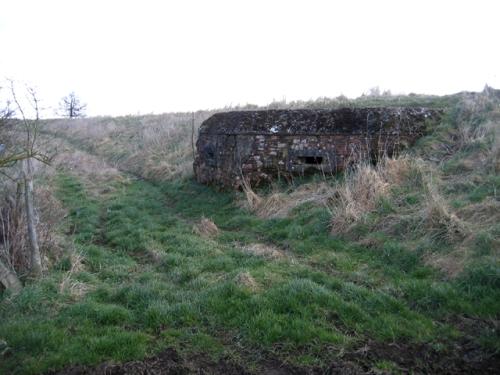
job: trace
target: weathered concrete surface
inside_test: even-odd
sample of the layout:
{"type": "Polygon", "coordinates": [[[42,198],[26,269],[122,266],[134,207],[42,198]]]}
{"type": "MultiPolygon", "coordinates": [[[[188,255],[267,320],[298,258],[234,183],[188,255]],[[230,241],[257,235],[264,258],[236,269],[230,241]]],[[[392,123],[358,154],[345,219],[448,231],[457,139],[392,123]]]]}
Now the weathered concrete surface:
{"type": "Polygon", "coordinates": [[[412,144],[425,133],[425,123],[440,116],[441,111],[422,108],[343,108],[335,110],[285,110],[241,111],[218,113],[206,120],[200,127],[194,170],[197,181],[208,184],[215,184],[227,187],[240,187],[243,177],[252,183],[270,180],[277,176],[287,176],[315,171],[334,173],[363,158],[368,158],[383,154],[391,154],[412,144]]]}

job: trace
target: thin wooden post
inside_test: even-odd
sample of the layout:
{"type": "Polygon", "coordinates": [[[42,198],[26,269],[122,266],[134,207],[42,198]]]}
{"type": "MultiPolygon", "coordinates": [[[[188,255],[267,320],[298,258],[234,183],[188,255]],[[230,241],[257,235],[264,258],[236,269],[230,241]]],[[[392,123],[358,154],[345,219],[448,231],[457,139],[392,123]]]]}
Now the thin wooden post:
{"type": "Polygon", "coordinates": [[[40,276],[42,273],[42,264],[37,235],[36,228],[33,195],[33,188],[32,167],[31,158],[27,158],[25,161],[26,168],[24,172],[25,201],[25,207],[26,211],[28,235],[30,244],[31,256],[31,273],[35,276],[40,276]]]}

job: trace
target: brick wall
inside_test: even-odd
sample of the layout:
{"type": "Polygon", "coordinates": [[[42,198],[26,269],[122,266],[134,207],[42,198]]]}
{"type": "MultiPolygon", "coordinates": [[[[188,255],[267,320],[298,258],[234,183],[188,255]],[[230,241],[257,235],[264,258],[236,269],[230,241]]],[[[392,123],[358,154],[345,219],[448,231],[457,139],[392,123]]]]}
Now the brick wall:
{"type": "MultiPolygon", "coordinates": [[[[257,117],[246,113],[237,117],[238,113],[218,114],[219,120],[210,119],[202,125],[197,144],[197,152],[194,164],[195,175],[198,182],[236,188],[240,185],[243,177],[254,184],[270,180],[279,176],[287,177],[296,174],[303,174],[313,172],[329,174],[338,172],[350,164],[361,159],[372,158],[385,153],[390,154],[413,143],[423,132],[425,115],[419,121],[411,122],[405,116],[405,131],[401,131],[401,124],[394,120],[395,116],[385,113],[386,122],[379,121],[377,126],[364,127],[357,122],[352,134],[344,131],[349,128],[349,124],[342,123],[341,131],[331,128],[320,128],[315,124],[315,134],[307,133],[302,124],[298,132],[290,132],[284,116],[295,120],[293,111],[284,114],[280,113],[281,131],[276,134],[273,122],[266,118],[269,125],[265,129],[260,122],[258,132],[252,132],[253,128],[248,125],[248,118],[254,119],[264,117],[260,110],[257,117]],[[230,126],[236,122],[237,128],[230,126]],[[225,120],[224,127],[220,126],[225,120]],[[387,122],[392,121],[390,127],[387,122]]],[[[300,116],[303,123],[304,111],[300,111],[300,116]]],[[[338,112],[330,111],[337,117],[338,112]]]]}
{"type": "Polygon", "coordinates": [[[314,172],[329,174],[338,172],[350,164],[361,159],[372,158],[385,152],[392,154],[397,147],[401,147],[413,141],[407,138],[399,138],[397,142],[392,138],[386,137],[381,139],[356,135],[213,135],[202,138],[197,147],[204,145],[208,152],[199,154],[195,166],[195,174],[199,183],[213,183],[229,187],[239,187],[242,175],[253,183],[268,181],[279,175],[285,177],[294,174],[302,174],[314,172]]]}

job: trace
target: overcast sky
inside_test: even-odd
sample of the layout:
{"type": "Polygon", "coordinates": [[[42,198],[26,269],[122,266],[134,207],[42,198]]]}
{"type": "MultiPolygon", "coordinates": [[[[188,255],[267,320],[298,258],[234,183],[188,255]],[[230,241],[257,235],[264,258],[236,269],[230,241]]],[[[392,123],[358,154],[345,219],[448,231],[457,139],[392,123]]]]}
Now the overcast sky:
{"type": "MultiPolygon", "coordinates": [[[[265,104],[275,99],[309,99],[324,96],[334,97],[343,94],[353,98],[375,86],[397,93],[418,93],[445,94],[465,90],[481,90],[485,83],[500,89],[500,1],[496,0],[341,1],[205,0],[140,1],[82,0],[2,0],[0,7],[0,75],[35,86],[45,107],[56,107],[61,97],[73,90],[87,103],[89,115],[110,115],[193,110],[248,103],[265,104]]],[[[45,116],[51,116],[53,111],[49,109],[45,116]]]]}

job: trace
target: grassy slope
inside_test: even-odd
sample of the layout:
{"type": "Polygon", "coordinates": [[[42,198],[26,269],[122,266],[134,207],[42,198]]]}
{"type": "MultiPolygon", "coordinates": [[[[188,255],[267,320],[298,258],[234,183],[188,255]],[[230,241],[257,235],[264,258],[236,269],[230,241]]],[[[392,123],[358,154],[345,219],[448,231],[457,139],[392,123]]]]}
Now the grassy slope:
{"type": "Polygon", "coordinates": [[[195,203],[189,207],[157,204],[165,199],[160,189],[143,182],[133,182],[104,203],[86,199],[80,184],[71,177],[59,177],[61,199],[71,208],[77,246],[82,253],[86,269],[75,275],[75,280],[92,288],[82,300],[75,301],[57,290],[63,272],[55,272],[39,285],[27,287],[11,304],[4,304],[2,313],[13,318],[2,324],[0,331],[14,349],[14,355],[4,363],[9,371],[17,367],[21,358],[24,370],[37,372],[71,363],[94,363],[111,358],[117,360],[138,359],[155,347],[186,344],[189,350],[222,352],[225,344],[231,347],[236,339],[253,350],[260,348],[271,350],[274,344],[280,344],[279,355],[301,362],[319,361],[325,346],[348,347],[366,335],[381,340],[411,339],[425,341],[453,334],[450,328],[437,326],[424,314],[410,310],[405,302],[377,289],[387,287],[386,272],[403,277],[397,266],[388,268],[376,258],[362,251],[350,251],[348,246],[324,235],[328,216],[315,214],[292,227],[286,219],[265,224],[243,212],[236,215],[228,197],[214,197],[211,191],[190,185],[183,187],[184,196],[174,187],[168,187],[175,198],[195,203]],[[255,239],[293,242],[288,245],[296,260],[271,261],[243,253],[232,245],[233,241],[249,242],[255,239]],[[178,210],[189,217],[204,213],[215,217],[225,231],[219,243],[193,236],[191,226],[171,213],[178,210]],[[259,291],[254,291],[238,282],[237,275],[249,271],[259,285],[259,291]],[[155,260],[147,251],[152,249],[156,250],[155,260]],[[358,272],[369,264],[371,271],[358,272]],[[315,263],[319,257],[324,263],[318,267],[315,263]],[[294,243],[300,244],[300,249],[295,249],[294,243]]]}
{"type": "MultiPolygon", "coordinates": [[[[426,262],[426,246],[450,251],[451,245],[439,240],[430,241],[404,229],[389,233],[374,229],[381,220],[411,207],[420,201],[422,192],[414,185],[397,187],[393,194],[404,198],[406,205],[397,206],[389,199],[344,237],[329,235],[331,211],[322,206],[307,204],[295,208],[287,218],[261,219],[239,207],[234,193],[222,193],[185,179],[155,183],[130,178],[108,180],[109,189],[101,194],[90,194],[85,175],[61,169],[55,181],[58,196],[70,212],[66,223],[67,229],[83,259],[80,266],[71,268],[71,260],[64,258],[40,283],[28,285],[19,296],[2,296],[0,334],[12,349],[12,354],[0,361],[0,372],[37,373],[74,364],[96,364],[105,360],[122,361],[141,358],[171,345],[184,354],[207,353],[216,358],[228,356],[249,368],[259,370],[262,355],[302,365],[325,365],[344,352],[354,352],[370,341],[382,343],[427,343],[445,358],[457,349],[453,346],[465,336],[481,344],[485,353],[499,350],[498,332],[491,328],[498,317],[500,296],[498,259],[493,248],[497,228],[490,224],[478,237],[474,255],[462,272],[451,278],[426,262]],[[216,239],[203,238],[193,233],[192,224],[204,216],[211,218],[222,231],[216,239]],[[273,244],[285,255],[277,259],[249,254],[241,248],[254,243],[273,244]],[[473,333],[462,324],[465,318],[474,318],[473,333]]],[[[458,193],[451,188],[460,181],[452,177],[445,194],[461,208],[496,197],[495,174],[486,173],[458,193]]],[[[448,128],[444,128],[422,142],[421,149],[432,148],[448,128]]],[[[374,368],[397,369],[397,365],[380,357],[369,364],[374,368]]],[[[453,165],[465,159],[453,155],[443,165],[444,171],[453,177],[453,165]]],[[[77,136],[71,141],[82,145],[77,136]]]]}

